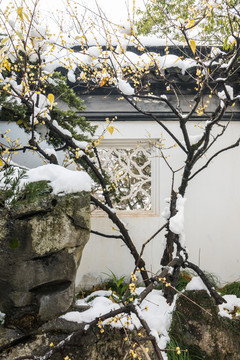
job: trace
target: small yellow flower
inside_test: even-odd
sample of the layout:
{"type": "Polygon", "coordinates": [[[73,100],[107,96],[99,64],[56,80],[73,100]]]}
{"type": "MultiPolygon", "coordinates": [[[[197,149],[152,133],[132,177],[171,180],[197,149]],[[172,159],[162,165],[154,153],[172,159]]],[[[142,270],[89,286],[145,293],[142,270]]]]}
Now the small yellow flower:
{"type": "Polygon", "coordinates": [[[52,341],[49,346],[52,347],[54,347],[54,343],[52,341]]]}
{"type": "Polygon", "coordinates": [[[181,353],[181,351],[179,347],[176,347],[177,354],[180,355],[181,353]]]}

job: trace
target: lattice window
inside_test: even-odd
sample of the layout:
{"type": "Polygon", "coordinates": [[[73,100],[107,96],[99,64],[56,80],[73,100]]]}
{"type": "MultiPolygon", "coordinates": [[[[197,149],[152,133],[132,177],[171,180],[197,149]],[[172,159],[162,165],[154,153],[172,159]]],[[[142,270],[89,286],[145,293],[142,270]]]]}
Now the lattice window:
{"type": "MultiPolygon", "coordinates": [[[[98,155],[101,160],[101,164],[102,168],[109,177],[111,184],[108,189],[114,191],[115,202],[114,207],[119,210],[151,210],[152,205],[151,196],[152,151],[150,147],[145,144],[139,144],[139,143],[134,146],[121,147],[115,146],[98,148],[98,155]]],[[[100,187],[96,187],[95,191],[95,195],[101,198],[101,194],[100,187]]]]}

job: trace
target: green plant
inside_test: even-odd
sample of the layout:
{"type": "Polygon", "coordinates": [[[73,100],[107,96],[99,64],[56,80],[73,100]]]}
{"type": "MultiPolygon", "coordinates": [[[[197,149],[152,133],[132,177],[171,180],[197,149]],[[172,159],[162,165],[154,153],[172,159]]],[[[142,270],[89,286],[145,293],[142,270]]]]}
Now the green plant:
{"type": "Polygon", "coordinates": [[[126,280],[126,276],[117,277],[111,270],[109,270],[111,274],[106,273],[102,273],[108,276],[107,280],[106,281],[106,286],[107,288],[112,290],[119,298],[121,300],[128,288],[128,284],[126,280]]]}
{"type": "Polygon", "coordinates": [[[204,273],[213,286],[218,290],[219,288],[219,279],[215,274],[208,272],[204,271],[204,273]]]}
{"type": "Polygon", "coordinates": [[[168,360],[191,360],[190,355],[187,349],[182,348],[174,338],[175,337],[171,337],[169,342],[167,346],[168,351],[167,352],[168,360]]]}
{"type": "Polygon", "coordinates": [[[179,276],[178,281],[176,287],[176,288],[178,291],[182,291],[187,285],[190,281],[191,281],[192,277],[188,272],[184,271],[182,271],[179,276]]]}
{"type": "Polygon", "coordinates": [[[240,298],[240,281],[233,282],[228,284],[227,284],[222,288],[220,290],[221,295],[227,295],[227,294],[231,295],[235,295],[240,298]]]}
{"type": "Polygon", "coordinates": [[[15,198],[15,196],[20,190],[20,185],[19,187],[20,180],[24,178],[26,175],[26,171],[24,170],[18,169],[11,167],[8,168],[1,172],[1,176],[2,176],[0,181],[1,183],[1,195],[0,193],[2,207],[3,205],[4,207],[5,203],[9,203],[9,204],[13,202],[15,198]]]}
{"type": "Polygon", "coordinates": [[[16,198],[17,201],[31,201],[42,196],[50,191],[51,191],[46,181],[36,181],[38,182],[34,182],[28,183],[24,186],[23,187],[17,195],[16,198]]]}

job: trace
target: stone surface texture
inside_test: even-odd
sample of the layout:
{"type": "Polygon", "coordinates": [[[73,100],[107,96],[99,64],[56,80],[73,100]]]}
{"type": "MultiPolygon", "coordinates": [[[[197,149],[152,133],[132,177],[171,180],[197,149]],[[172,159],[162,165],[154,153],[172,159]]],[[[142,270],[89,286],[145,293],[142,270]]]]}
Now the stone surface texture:
{"type": "Polygon", "coordinates": [[[22,196],[9,207],[4,206],[0,207],[0,311],[6,313],[6,325],[12,324],[20,328],[30,328],[39,323],[53,318],[65,312],[72,304],[74,297],[76,271],[79,265],[83,249],[89,238],[90,230],[90,194],[85,192],[58,196],[51,194],[51,188],[46,184],[45,189],[38,192],[33,196],[22,196]]]}
{"type": "Polygon", "coordinates": [[[218,314],[218,308],[205,290],[199,291],[186,291],[185,294],[189,299],[182,296],[179,297],[173,319],[171,332],[174,338],[182,348],[187,348],[193,359],[220,360],[240,360],[240,318],[238,317],[232,319],[220,317],[218,314]],[[204,309],[208,311],[211,315],[197,306],[196,303],[204,309]]]}

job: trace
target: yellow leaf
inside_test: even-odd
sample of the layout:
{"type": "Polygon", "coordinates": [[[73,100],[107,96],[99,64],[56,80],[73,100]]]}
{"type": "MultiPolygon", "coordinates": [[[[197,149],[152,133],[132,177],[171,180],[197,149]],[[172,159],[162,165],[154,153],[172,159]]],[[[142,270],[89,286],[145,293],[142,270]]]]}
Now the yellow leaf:
{"type": "Polygon", "coordinates": [[[6,38],[2,39],[0,46],[4,45],[4,43],[6,43],[9,39],[9,37],[4,37],[6,38]]]}
{"type": "Polygon", "coordinates": [[[23,21],[23,7],[18,7],[17,9],[17,13],[21,20],[23,21]]]}
{"type": "Polygon", "coordinates": [[[7,60],[5,60],[4,65],[4,66],[9,72],[11,69],[11,65],[9,61],[7,60]]]}
{"type": "Polygon", "coordinates": [[[108,77],[105,77],[101,80],[100,87],[104,86],[107,82],[108,81],[108,77]]]}
{"type": "Polygon", "coordinates": [[[3,166],[4,164],[2,160],[0,158],[0,166],[3,166]]]}
{"type": "Polygon", "coordinates": [[[23,14],[26,18],[28,21],[29,23],[30,21],[30,20],[27,14],[24,12],[23,14]]]}
{"type": "Polygon", "coordinates": [[[51,106],[50,109],[52,109],[54,101],[54,95],[50,93],[49,95],[48,93],[48,99],[49,101],[51,106]]]}
{"type": "Polygon", "coordinates": [[[194,40],[190,40],[190,46],[193,53],[194,55],[196,51],[196,44],[194,40]]]}
{"type": "Polygon", "coordinates": [[[108,126],[107,129],[112,136],[114,129],[114,127],[112,126],[108,126]]]}
{"type": "Polygon", "coordinates": [[[194,18],[192,21],[191,19],[187,25],[187,29],[188,28],[194,25],[195,21],[194,18]]]}
{"type": "Polygon", "coordinates": [[[16,31],[16,33],[21,40],[25,39],[24,38],[22,33],[18,31],[16,31]]]}

